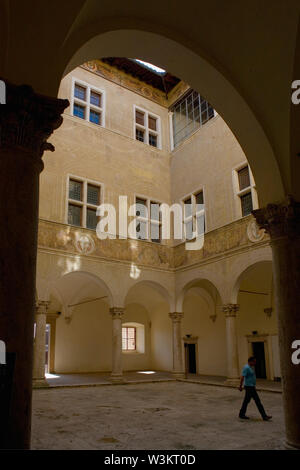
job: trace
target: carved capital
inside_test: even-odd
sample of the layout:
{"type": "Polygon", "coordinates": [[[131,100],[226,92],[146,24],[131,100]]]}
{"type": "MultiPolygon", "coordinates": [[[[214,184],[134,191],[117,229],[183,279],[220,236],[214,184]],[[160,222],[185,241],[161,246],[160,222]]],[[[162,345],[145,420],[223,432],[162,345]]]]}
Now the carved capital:
{"type": "Polygon", "coordinates": [[[38,301],[36,304],[36,315],[38,315],[45,314],[46,316],[50,303],[50,301],[38,301]]]}
{"type": "Polygon", "coordinates": [[[283,237],[300,237],[300,203],[293,200],[292,197],[288,196],[285,201],[279,204],[269,204],[264,208],[253,211],[253,214],[256,219],[258,226],[266,231],[270,235],[271,239],[275,239],[283,237]]]}
{"type": "Polygon", "coordinates": [[[225,317],[236,317],[237,313],[239,309],[239,305],[237,304],[227,304],[222,306],[222,309],[225,314],[225,317]]]}
{"type": "Polygon", "coordinates": [[[115,319],[121,319],[123,316],[125,312],[125,308],[121,307],[113,307],[109,310],[114,320],[115,319]]]}
{"type": "Polygon", "coordinates": [[[46,141],[54,131],[61,125],[63,120],[61,115],[65,109],[69,104],[68,100],[63,100],[44,96],[35,93],[31,87],[26,85],[17,86],[6,82],[6,104],[0,106],[0,149],[19,149],[28,154],[34,162],[39,164],[41,171],[43,167],[41,158],[45,150],[54,151],[54,146],[46,141]]]}
{"type": "Polygon", "coordinates": [[[173,322],[180,322],[183,318],[184,314],[181,312],[171,312],[170,314],[169,312],[169,317],[171,318],[173,322]]]}

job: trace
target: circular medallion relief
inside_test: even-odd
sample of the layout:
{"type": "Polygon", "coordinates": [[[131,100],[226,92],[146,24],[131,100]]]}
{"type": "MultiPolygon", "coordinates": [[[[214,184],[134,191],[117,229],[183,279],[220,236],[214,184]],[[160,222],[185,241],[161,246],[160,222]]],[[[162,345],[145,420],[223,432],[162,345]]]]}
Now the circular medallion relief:
{"type": "Polygon", "coordinates": [[[248,225],[247,228],[247,234],[248,238],[250,241],[255,243],[260,241],[264,238],[265,232],[263,229],[259,229],[259,228],[255,220],[251,220],[248,225]]]}
{"type": "Polygon", "coordinates": [[[86,255],[90,254],[94,251],[95,247],[95,245],[94,241],[90,235],[86,234],[79,234],[81,235],[77,235],[75,242],[75,246],[78,252],[79,252],[86,255]]]}

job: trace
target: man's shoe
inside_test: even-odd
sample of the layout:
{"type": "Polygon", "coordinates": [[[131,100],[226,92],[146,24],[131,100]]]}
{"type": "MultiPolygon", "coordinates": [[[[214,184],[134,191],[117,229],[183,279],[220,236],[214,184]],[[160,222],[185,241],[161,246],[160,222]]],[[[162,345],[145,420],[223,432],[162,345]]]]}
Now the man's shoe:
{"type": "Polygon", "coordinates": [[[267,415],[263,417],[264,422],[265,421],[268,421],[272,419],[272,416],[269,416],[267,415]]]}
{"type": "Polygon", "coordinates": [[[242,419],[246,420],[251,419],[245,415],[239,415],[239,418],[242,419]]]}

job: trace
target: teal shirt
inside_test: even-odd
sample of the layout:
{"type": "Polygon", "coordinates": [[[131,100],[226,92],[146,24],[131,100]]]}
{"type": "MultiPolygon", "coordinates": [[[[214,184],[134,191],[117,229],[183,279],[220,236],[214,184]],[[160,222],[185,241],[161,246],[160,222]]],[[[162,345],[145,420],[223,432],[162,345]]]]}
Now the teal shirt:
{"type": "Polygon", "coordinates": [[[244,366],[242,370],[242,376],[244,376],[244,386],[250,386],[255,387],[256,385],[256,376],[255,372],[253,368],[248,364],[244,366]]]}

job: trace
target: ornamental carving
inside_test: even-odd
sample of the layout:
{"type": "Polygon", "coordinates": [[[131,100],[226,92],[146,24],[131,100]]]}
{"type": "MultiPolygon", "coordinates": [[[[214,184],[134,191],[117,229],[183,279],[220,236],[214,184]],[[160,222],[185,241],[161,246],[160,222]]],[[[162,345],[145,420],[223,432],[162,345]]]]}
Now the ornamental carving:
{"type": "Polygon", "coordinates": [[[254,243],[257,242],[262,241],[265,235],[265,234],[264,230],[259,228],[255,220],[251,220],[248,225],[247,228],[247,235],[249,240],[254,243]]]}
{"type": "Polygon", "coordinates": [[[41,158],[45,150],[54,151],[54,146],[47,141],[54,130],[61,126],[63,120],[61,115],[65,109],[69,106],[68,100],[63,100],[44,96],[35,93],[31,87],[26,85],[16,86],[6,82],[6,104],[0,106],[0,148],[5,149],[12,148],[21,150],[25,152],[36,162],[40,164],[40,171],[43,167],[41,158]]]}
{"type": "Polygon", "coordinates": [[[222,309],[225,314],[225,317],[236,317],[237,313],[239,310],[239,305],[237,304],[225,304],[227,305],[223,305],[222,309]]]}
{"type": "Polygon", "coordinates": [[[88,255],[94,252],[95,248],[95,244],[93,239],[90,235],[86,234],[77,234],[75,238],[75,246],[78,252],[82,254],[88,255]]]}
{"type": "Polygon", "coordinates": [[[300,203],[295,201],[291,196],[288,196],[286,200],[279,204],[269,204],[264,208],[253,211],[253,214],[256,219],[258,226],[266,231],[271,237],[271,240],[285,236],[290,237],[300,237],[300,203]]]}

